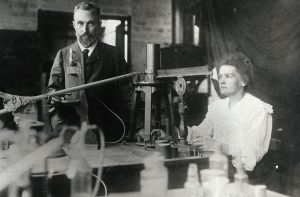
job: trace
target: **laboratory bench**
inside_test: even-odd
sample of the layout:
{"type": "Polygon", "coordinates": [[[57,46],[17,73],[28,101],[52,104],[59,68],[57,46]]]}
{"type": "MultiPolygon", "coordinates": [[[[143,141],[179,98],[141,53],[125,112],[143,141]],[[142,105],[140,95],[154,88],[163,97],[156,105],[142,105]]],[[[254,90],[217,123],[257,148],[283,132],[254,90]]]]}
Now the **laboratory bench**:
{"type": "MultiPolygon", "coordinates": [[[[138,192],[140,191],[140,172],[144,169],[143,160],[146,156],[150,155],[154,152],[154,148],[146,148],[133,143],[119,143],[106,145],[103,164],[102,179],[106,186],[110,197],[111,196],[138,196],[138,192]]],[[[34,195],[40,197],[46,196],[44,191],[46,190],[54,197],[67,197],[70,193],[70,180],[63,174],[59,175],[55,173],[66,172],[70,159],[69,155],[60,157],[47,159],[48,172],[49,171],[55,172],[52,178],[46,179],[45,176],[40,176],[45,170],[45,164],[37,165],[31,170],[32,175],[31,178],[34,195]],[[48,190],[44,187],[47,185],[48,190]]],[[[168,170],[168,186],[169,192],[176,195],[171,196],[180,196],[181,190],[186,180],[188,164],[193,163],[197,164],[199,170],[208,168],[208,158],[213,152],[203,152],[197,156],[176,157],[178,158],[165,159],[165,165],[168,170]]],[[[93,169],[93,173],[97,174],[97,169],[100,164],[100,155],[97,146],[88,146],[86,154],[84,156],[93,169]]],[[[229,159],[229,178],[231,181],[234,171],[234,167],[230,164],[232,163],[229,159]]],[[[103,195],[104,191],[103,186],[101,186],[99,195],[103,195]]],[[[65,152],[69,151],[68,147],[64,147],[65,152]]],[[[281,197],[281,195],[269,195],[276,197],[281,197]]]]}
{"type": "MultiPolygon", "coordinates": [[[[115,193],[138,192],[140,189],[140,172],[144,169],[143,160],[146,156],[150,155],[154,152],[154,148],[146,148],[143,146],[137,145],[134,143],[118,144],[110,144],[106,146],[103,164],[102,179],[106,186],[109,193],[115,193]]],[[[182,157],[167,159],[165,159],[165,165],[168,169],[169,189],[181,188],[186,180],[187,168],[190,163],[196,163],[199,169],[208,168],[208,158],[211,152],[204,152],[197,156],[182,157]]],[[[49,189],[53,196],[57,197],[69,195],[70,182],[63,174],[58,176],[55,176],[48,180],[49,189]],[[61,187],[62,184],[65,187],[61,187]]],[[[96,174],[100,161],[99,151],[96,146],[89,146],[85,156],[90,165],[93,169],[94,174],[96,174]]],[[[48,166],[54,171],[65,171],[70,159],[69,157],[64,157],[60,158],[55,158],[48,161],[48,166]]],[[[33,177],[36,186],[41,185],[43,181],[40,177],[40,181],[33,177]]],[[[103,195],[103,185],[100,188],[100,195],[103,195]]],[[[68,153],[68,147],[63,149],[68,153]]],[[[38,170],[34,171],[38,174],[38,170]]]]}
{"type": "MultiPolygon", "coordinates": [[[[153,153],[155,149],[144,148],[143,146],[139,146],[133,143],[129,144],[125,144],[114,145],[107,147],[105,155],[103,172],[102,175],[103,180],[106,184],[109,191],[114,192],[118,192],[139,191],[140,189],[139,183],[140,179],[140,171],[144,169],[143,162],[143,158],[153,153]]],[[[165,165],[168,169],[169,187],[170,189],[182,187],[186,180],[187,168],[190,163],[195,163],[198,165],[198,169],[203,169],[208,168],[208,158],[211,152],[204,152],[198,156],[189,157],[176,157],[178,158],[165,159],[165,165]]]]}
{"type": "MultiPolygon", "coordinates": [[[[139,191],[140,189],[139,183],[140,177],[140,171],[144,169],[143,160],[145,157],[151,155],[155,151],[154,148],[145,148],[145,146],[141,146],[134,143],[118,144],[110,144],[106,146],[105,151],[103,165],[102,179],[105,183],[109,192],[126,192],[139,191]]],[[[203,152],[198,156],[176,157],[178,158],[165,159],[165,165],[168,169],[169,183],[169,188],[178,188],[182,187],[186,179],[187,169],[189,163],[196,163],[199,169],[203,169],[208,168],[208,158],[213,152],[203,152]]],[[[100,160],[99,150],[97,150],[95,146],[90,146],[85,156],[91,167],[95,169],[99,166],[100,160]]],[[[59,159],[53,163],[53,159],[49,166],[64,172],[63,166],[67,166],[68,159],[59,159]]]]}

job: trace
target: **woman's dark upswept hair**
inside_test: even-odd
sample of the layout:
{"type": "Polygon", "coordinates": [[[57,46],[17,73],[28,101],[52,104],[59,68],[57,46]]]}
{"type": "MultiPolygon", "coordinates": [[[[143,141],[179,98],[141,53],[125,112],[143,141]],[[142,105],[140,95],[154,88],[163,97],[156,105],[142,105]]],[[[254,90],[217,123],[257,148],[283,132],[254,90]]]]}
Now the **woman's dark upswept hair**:
{"type": "Polygon", "coordinates": [[[249,58],[244,54],[240,52],[232,52],[222,57],[220,61],[219,62],[219,68],[223,65],[230,65],[235,67],[237,71],[242,77],[243,79],[247,84],[245,88],[248,88],[252,86],[253,80],[253,66],[249,58]]]}
{"type": "Polygon", "coordinates": [[[78,4],[74,7],[74,13],[78,10],[87,10],[91,11],[89,10],[93,11],[96,16],[99,17],[100,20],[101,10],[100,8],[96,3],[92,2],[82,2],[78,4]]]}

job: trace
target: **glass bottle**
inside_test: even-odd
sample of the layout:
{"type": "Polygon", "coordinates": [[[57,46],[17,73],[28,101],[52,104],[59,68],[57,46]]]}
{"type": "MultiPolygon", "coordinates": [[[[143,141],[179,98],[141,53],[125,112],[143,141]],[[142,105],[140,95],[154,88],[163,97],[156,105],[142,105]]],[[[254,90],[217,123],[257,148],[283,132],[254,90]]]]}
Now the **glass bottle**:
{"type": "Polygon", "coordinates": [[[209,158],[209,169],[219,169],[224,170],[224,171],[227,177],[228,175],[228,159],[226,155],[224,153],[223,155],[222,147],[221,145],[217,145],[215,148],[214,152],[209,158]]]}
{"type": "Polygon", "coordinates": [[[68,176],[71,180],[71,196],[74,197],[88,197],[92,196],[92,177],[91,175],[92,169],[82,154],[80,150],[77,154],[73,154],[73,157],[69,167],[69,172],[68,176]]]}
{"type": "Polygon", "coordinates": [[[82,127],[81,131],[77,131],[77,136],[76,133],[73,137],[79,136],[79,138],[77,142],[72,145],[72,149],[70,150],[69,155],[71,156],[71,160],[69,164],[69,167],[67,171],[67,177],[72,180],[71,181],[71,197],[88,197],[92,196],[92,169],[87,161],[84,156],[85,155],[84,138],[86,132],[85,128],[86,124],[85,123],[82,127]]]}
{"type": "Polygon", "coordinates": [[[187,175],[187,179],[184,185],[185,195],[187,197],[202,197],[202,189],[199,180],[198,172],[198,168],[196,164],[189,164],[187,175]]]}
{"type": "Polygon", "coordinates": [[[145,169],[141,171],[140,177],[141,195],[141,196],[146,197],[165,197],[167,196],[168,184],[168,173],[167,169],[164,165],[164,161],[163,157],[159,152],[155,152],[154,154],[149,156],[144,159],[144,165],[145,169]]]}
{"type": "Polygon", "coordinates": [[[237,171],[234,175],[234,182],[228,185],[227,190],[228,197],[253,197],[251,187],[248,183],[248,176],[245,171],[245,170],[240,162],[237,167],[236,166],[237,171]]]}

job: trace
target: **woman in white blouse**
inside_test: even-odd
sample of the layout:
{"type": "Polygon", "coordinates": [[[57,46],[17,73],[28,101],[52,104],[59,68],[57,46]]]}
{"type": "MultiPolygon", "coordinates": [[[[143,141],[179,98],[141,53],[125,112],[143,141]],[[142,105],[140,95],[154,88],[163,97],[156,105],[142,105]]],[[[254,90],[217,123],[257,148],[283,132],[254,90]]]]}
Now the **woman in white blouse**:
{"type": "Polygon", "coordinates": [[[241,162],[247,171],[252,171],[257,163],[264,156],[268,149],[271,136],[272,124],[272,106],[260,100],[246,91],[247,87],[251,82],[253,68],[249,59],[243,54],[237,52],[224,57],[220,62],[220,66],[218,78],[220,90],[222,95],[227,97],[217,101],[208,106],[208,111],[205,118],[202,123],[198,126],[189,127],[189,142],[195,144],[202,146],[205,150],[210,150],[218,144],[221,144],[225,153],[233,156],[233,165],[236,166],[237,162],[241,162]]]}

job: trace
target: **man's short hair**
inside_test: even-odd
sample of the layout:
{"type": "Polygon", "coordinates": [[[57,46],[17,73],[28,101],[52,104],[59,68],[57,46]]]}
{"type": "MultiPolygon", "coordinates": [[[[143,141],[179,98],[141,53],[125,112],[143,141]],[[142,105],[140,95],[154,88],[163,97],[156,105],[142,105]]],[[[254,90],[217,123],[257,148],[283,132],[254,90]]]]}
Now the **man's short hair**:
{"type": "Polygon", "coordinates": [[[86,10],[94,12],[94,13],[100,20],[101,10],[100,8],[96,3],[92,2],[82,2],[78,4],[74,7],[74,13],[78,10],[86,10]]]}
{"type": "Polygon", "coordinates": [[[251,86],[253,81],[253,66],[249,58],[244,54],[236,51],[223,56],[219,62],[219,68],[223,65],[230,65],[235,67],[238,73],[242,76],[243,80],[247,83],[247,86],[251,86]]]}

